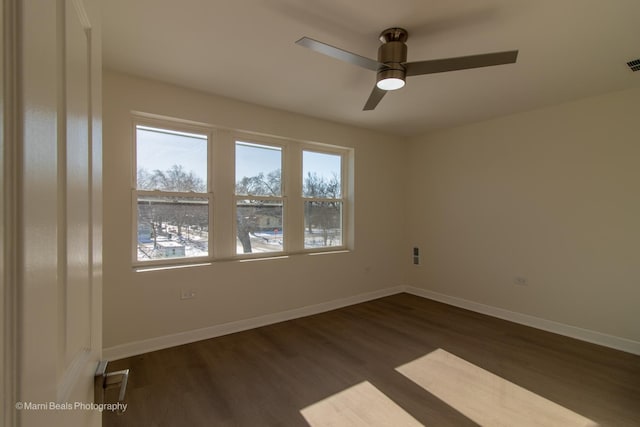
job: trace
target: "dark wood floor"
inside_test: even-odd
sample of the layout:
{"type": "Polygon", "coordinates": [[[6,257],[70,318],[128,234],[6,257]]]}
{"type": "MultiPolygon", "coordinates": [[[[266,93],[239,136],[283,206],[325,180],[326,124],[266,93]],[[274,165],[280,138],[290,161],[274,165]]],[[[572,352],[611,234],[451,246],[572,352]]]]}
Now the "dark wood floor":
{"type": "Polygon", "coordinates": [[[588,418],[603,426],[640,426],[640,357],[508,322],[407,294],[397,294],[392,296],[325,313],[111,362],[108,370],[130,368],[131,372],[127,395],[128,409],[123,416],[103,412],[104,427],[129,426],[308,426],[299,410],[361,382],[368,381],[425,426],[471,426],[475,423],[399,373],[395,368],[440,348],[588,418]]]}

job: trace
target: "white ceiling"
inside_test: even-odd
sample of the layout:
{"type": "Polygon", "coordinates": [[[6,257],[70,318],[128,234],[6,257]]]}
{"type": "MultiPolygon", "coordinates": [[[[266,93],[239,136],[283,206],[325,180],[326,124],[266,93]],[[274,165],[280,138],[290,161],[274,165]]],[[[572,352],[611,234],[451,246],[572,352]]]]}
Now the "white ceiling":
{"type": "Polygon", "coordinates": [[[640,58],[640,0],[234,0],[105,0],[103,4],[103,46],[105,67],[270,107],[396,134],[411,135],[617,90],[640,86],[640,72],[630,72],[625,62],[640,58]],[[361,111],[375,82],[375,73],[317,53],[294,44],[301,36],[307,36],[364,56],[376,58],[379,32],[394,25],[408,29],[408,60],[413,61],[516,49],[520,51],[516,64],[422,76],[409,77],[403,89],[387,94],[375,111],[361,111]]]}

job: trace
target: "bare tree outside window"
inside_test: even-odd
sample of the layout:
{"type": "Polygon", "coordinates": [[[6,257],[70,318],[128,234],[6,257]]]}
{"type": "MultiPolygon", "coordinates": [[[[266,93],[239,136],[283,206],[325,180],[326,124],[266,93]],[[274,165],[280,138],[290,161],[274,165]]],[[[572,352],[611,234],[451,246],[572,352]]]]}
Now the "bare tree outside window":
{"type": "Polygon", "coordinates": [[[301,250],[314,251],[345,247],[343,222],[349,217],[347,201],[351,199],[344,178],[352,173],[343,169],[343,162],[352,163],[351,150],[333,145],[290,140],[237,132],[248,140],[228,140],[228,133],[221,135],[207,126],[137,117],[135,127],[135,175],[132,180],[133,221],[132,256],[135,265],[212,261],[214,250],[221,260],[231,255],[250,256],[293,253],[301,250]],[[223,214],[213,219],[213,213],[229,212],[229,207],[220,206],[213,210],[214,188],[222,203],[233,202],[234,215],[223,214]],[[213,242],[213,225],[224,236],[233,229],[236,243],[230,248],[226,239],[213,242]],[[235,142],[235,152],[224,148],[211,155],[212,143],[224,147],[235,142]],[[209,140],[213,134],[222,136],[217,142],[209,140]],[[215,165],[216,175],[209,169],[215,165]],[[163,122],[162,128],[154,127],[163,122]]]}
{"type": "Polygon", "coordinates": [[[284,200],[282,196],[282,149],[278,147],[237,141],[236,146],[236,199],[237,241],[236,254],[242,254],[268,252],[279,252],[284,250],[283,243],[284,238],[283,215],[284,200]]]}
{"type": "Polygon", "coordinates": [[[341,164],[341,156],[333,154],[310,151],[303,151],[303,187],[305,234],[304,242],[305,248],[312,248],[342,246],[343,242],[342,211],[343,204],[342,197],[341,164]]]}
{"type": "Polygon", "coordinates": [[[209,255],[209,197],[207,191],[207,140],[206,136],[146,127],[137,125],[136,140],[137,175],[136,180],[137,216],[137,261],[147,261],[168,258],[205,257],[209,255]]]}
{"type": "Polygon", "coordinates": [[[138,169],[137,176],[137,188],[141,190],[155,190],[179,192],[206,192],[206,185],[203,179],[194,173],[194,171],[186,172],[184,166],[175,164],[165,171],[156,169],[152,173],[143,168],[138,169]]]}
{"type": "Polygon", "coordinates": [[[329,201],[306,201],[305,208],[306,227],[309,234],[313,234],[314,227],[321,229],[323,234],[324,246],[328,246],[330,233],[330,230],[336,230],[340,228],[341,220],[340,214],[341,210],[340,202],[333,201],[339,199],[340,195],[340,180],[334,172],[328,179],[313,172],[308,172],[304,179],[303,186],[303,195],[309,198],[331,200],[329,201]]]}

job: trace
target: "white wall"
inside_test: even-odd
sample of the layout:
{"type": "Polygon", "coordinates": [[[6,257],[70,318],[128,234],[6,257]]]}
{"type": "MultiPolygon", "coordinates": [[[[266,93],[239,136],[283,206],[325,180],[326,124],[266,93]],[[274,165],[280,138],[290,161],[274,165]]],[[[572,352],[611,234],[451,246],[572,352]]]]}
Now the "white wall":
{"type": "Polygon", "coordinates": [[[434,292],[640,342],[640,138],[640,88],[587,99],[443,131],[411,139],[409,153],[410,186],[409,191],[408,245],[420,245],[423,265],[409,267],[409,284],[434,292]],[[526,277],[528,286],[514,285],[515,276],[526,277]]]}
{"type": "Polygon", "coordinates": [[[280,312],[370,292],[403,284],[402,257],[410,255],[404,246],[403,212],[405,177],[406,144],[399,138],[244,103],[108,71],[104,75],[104,281],[103,304],[104,347],[112,348],[164,336],[280,312]],[[150,272],[135,272],[130,262],[131,216],[131,111],[150,113],[249,131],[355,148],[355,251],[317,256],[297,255],[284,259],[245,262],[227,261],[205,266],[150,272]],[[198,298],[180,301],[180,288],[195,289],[198,298]]]}
{"type": "Polygon", "coordinates": [[[226,324],[382,290],[405,284],[423,290],[633,341],[640,342],[640,316],[636,313],[640,298],[640,152],[639,89],[618,92],[411,138],[408,143],[402,138],[305,117],[108,71],[104,77],[104,347],[111,348],[133,346],[138,342],[226,324]],[[130,265],[131,111],[140,111],[227,127],[355,148],[355,248],[354,252],[319,256],[297,255],[286,259],[246,262],[224,261],[207,266],[138,273],[130,265]],[[422,266],[411,266],[410,249],[415,244],[422,249],[422,266]],[[185,286],[198,292],[197,299],[181,301],[178,293],[185,286]],[[514,285],[515,276],[527,278],[528,286],[514,285]]]}

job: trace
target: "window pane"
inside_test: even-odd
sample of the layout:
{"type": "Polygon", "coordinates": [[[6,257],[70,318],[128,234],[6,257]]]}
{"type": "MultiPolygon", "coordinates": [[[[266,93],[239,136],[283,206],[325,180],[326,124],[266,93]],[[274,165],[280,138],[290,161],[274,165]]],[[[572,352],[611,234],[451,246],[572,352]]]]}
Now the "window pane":
{"type": "Polygon", "coordinates": [[[308,201],[304,203],[304,217],[305,227],[304,248],[316,248],[342,246],[342,202],[328,202],[308,201]]]}
{"type": "Polygon", "coordinates": [[[303,197],[318,198],[341,198],[341,155],[321,153],[309,151],[303,151],[303,197]]]}
{"type": "Polygon", "coordinates": [[[275,252],[283,252],[283,204],[281,200],[253,200],[247,199],[237,201],[236,211],[237,219],[237,239],[236,254],[275,252]]]}
{"type": "Polygon", "coordinates": [[[137,261],[146,261],[158,259],[207,256],[209,235],[208,224],[208,198],[202,198],[180,197],[182,198],[140,195],[137,201],[137,261]]]}
{"type": "Polygon", "coordinates": [[[137,188],[143,190],[156,190],[186,192],[207,192],[207,137],[203,135],[184,133],[152,128],[143,126],[136,126],[136,135],[137,188]]]}
{"type": "Polygon", "coordinates": [[[236,195],[281,196],[281,183],[282,151],[280,147],[267,146],[242,142],[236,142],[236,195]]]}

